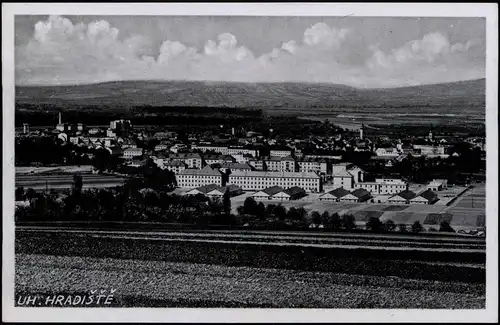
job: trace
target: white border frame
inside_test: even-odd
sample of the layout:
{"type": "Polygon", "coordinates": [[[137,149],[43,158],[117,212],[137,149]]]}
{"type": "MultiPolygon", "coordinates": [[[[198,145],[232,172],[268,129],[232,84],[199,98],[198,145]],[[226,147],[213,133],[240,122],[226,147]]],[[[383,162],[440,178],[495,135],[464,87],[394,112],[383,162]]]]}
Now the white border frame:
{"type": "Polygon", "coordinates": [[[498,322],[498,316],[498,245],[498,193],[498,118],[497,114],[498,82],[498,4],[492,3],[304,3],[124,3],[26,3],[2,4],[2,56],[3,116],[3,238],[2,300],[3,321],[52,321],[95,321],[186,322],[371,322],[375,321],[396,322],[498,322]],[[66,15],[97,15],[103,15],[164,15],[277,16],[362,16],[439,17],[486,17],[486,109],[487,159],[486,218],[488,233],[486,241],[487,245],[487,298],[485,310],[402,310],[311,309],[230,309],[176,308],[172,309],[152,308],[95,309],[63,308],[14,308],[14,220],[11,216],[14,209],[14,34],[14,15],[47,15],[51,14],[66,15]]]}

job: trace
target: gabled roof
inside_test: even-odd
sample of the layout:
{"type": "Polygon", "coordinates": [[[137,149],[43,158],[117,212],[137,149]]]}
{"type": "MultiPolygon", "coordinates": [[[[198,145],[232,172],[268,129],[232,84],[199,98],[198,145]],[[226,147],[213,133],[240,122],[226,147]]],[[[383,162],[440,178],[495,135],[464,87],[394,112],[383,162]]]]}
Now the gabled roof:
{"type": "Polygon", "coordinates": [[[413,192],[409,190],[406,190],[399,193],[392,197],[391,198],[391,199],[397,196],[398,196],[406,200],[410,200],[416,196],[416,193],[413,192]]]}
{"type": "Polygon", "coordinates": [[[185,168],[186,164],[182,161],[176,160],[171,161],[166,163],[164,163],[164,165],[169,166],[184,166],[185,168]]]}
{"type": "Polygon", "coordinates": [[[421,193],[418,197],[421,197],[426,199],[427,201],[432,202],[436,200],[437,198],[437,194],[431,190],[429,189],[421,193]]]}
{"type": "Polygon", "coordinates": [[[190,175],[197,176],[195,175],[212,176],[222,176],[222,173],[218,170],[214,169],[209,166],[206,166],[202,169],[186,169],[180,172],[179,175],[190,175]]]}
{"type": "Polygon", "coordinates": [[[351,194],[357,197],[358,198],[362,198],[369,197],[371,196],[370,192],[362,188],[357,188],[359,189],[354,190],[351,194]]]}
{"type": "Polygon", "coordinates": [[[203,186],[194,189],[200,192],[205,194],[209,192],[219,188],[219,186],[215,184],[211,184],[203,186]]]}
{"type": "Polygon", "coordinates": [[[284,192],[289,195],[292,196],[299,194],[304,194],[305,192],[305,190],[303,188],[296,186],[292,187],[291,187],[285,190],[284,192]]]}
{"type": "Polygon", "coordinates": [[[267,188],[261,191],[271,196],[278,193],[283,191],[283,188],[279,186],[274,186],[267,188]]]}
{"type": "Polygon", "coordinates": [[[333,174],[332,173],[332,177],[353,177],[353,175],[346,171],[339,171],[341,172],[337,172],[333,174]]]}
{"type": "Polygon", "coordinates": [[[172,159],[175,158],[196,158],[200,159],[202,158],[200,154],[198,153],[169,153],[168,152],[167,157],[172,159]]]}
{"type": "Polygon", "coordinates": [[[245,163],[225,163],[221,165],[221,168],[236,169],[246,169],[251,170],[252,168],[249,164],[245,163]]]}
{"type": "Polygon", "coordinates": [[[343,188],[344,187],[340,187],[338,188],[328,192],[330,194],[338,198],[340,198],[344,196],[349,194],[350,192],[343,188]]]}

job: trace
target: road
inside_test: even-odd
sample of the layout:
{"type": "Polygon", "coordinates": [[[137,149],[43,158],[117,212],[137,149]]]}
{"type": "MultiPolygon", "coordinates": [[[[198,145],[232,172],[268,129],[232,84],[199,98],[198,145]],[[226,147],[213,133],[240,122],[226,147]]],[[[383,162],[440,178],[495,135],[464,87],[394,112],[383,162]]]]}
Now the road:
{"type": "MultiPolygon", "coordinates": [[[[21,186],[25,188],[32,188],[36,190],[47,189],[56,189],[71,188],[73,181],[73,175],[69,174],[67,175],[60,174],[56,175],[15,175],[15,184],[16,188],[21,186]]],[[[120,186],[124,183],[126,177],[121,177],[112,175],[92,174],[82,174],[83,188],[102,188],[120,186]]]]}

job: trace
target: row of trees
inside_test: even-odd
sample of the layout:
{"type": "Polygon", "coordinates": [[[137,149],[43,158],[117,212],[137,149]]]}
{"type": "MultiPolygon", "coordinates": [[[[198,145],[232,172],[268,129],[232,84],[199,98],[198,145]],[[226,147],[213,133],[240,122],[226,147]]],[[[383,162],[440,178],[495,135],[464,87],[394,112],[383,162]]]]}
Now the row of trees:
{"type": "MultiPolygon", "coordinates": [[[[232,214],[229,192],[225,193],[221,199],[212,199],[200,194],[193,196],[181,196],[170,193],[171,189],[143,187],[149,180],[134,179],[123,186],[112,189],[82,190],[83,185],[81,177],[75,175],[72,190],[61,193],[38,193],[31,189],[17,188],[15,195],[17,201],[28,200],[30,205],[16,208],[16,221],[114,221],[184,223],[205,226],[211,225],[244,226],[252,228],[273,229],[277,227],[293,229],[320,228],[329,231],[353,231],[358,229],[355,218],[352,214],[341,215],[334,213],[313,211],[309,213],[302,207],[286,209],[282,204],[270,204],[266,206],[250,197],[246,199],[243,205],[237,208],[237,215],[232,214]]],[[[403,224],[396,225],[391,219],[383,223],[377,218],[370,218],[366,224],[365,229],[374,233],[397,232],[405,233],[407,232],[418,233],[426,230],[417,220],[410,228],[403,224]]],[[[448,222],[442,221],[438,231],[454,232],[448,222]]]]}

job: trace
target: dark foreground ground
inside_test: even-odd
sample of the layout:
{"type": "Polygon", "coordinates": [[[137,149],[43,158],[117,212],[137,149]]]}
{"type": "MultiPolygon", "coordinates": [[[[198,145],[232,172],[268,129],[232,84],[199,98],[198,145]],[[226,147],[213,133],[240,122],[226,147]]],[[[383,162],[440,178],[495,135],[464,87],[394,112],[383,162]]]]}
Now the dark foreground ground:
{"type": "Polygon", "coordinates": [[[308,239],[290,244],[285,241],[256,241],[248,236],[245,241],[217,240],[213,238],[189,240],[189,234],[177,239],[167,235],[152,237],[143,236],[67,233],[61,230],[57,232],[16,231],[16,297],[38,294],[42,296],[62,294],[71,295],[88,295],[91,290],[115,288],[112,304],[103,307],[242,307],[307,308],[485,308],[485,276],[484,251],[476,249],[449,249],[443,251],[423,250],[408,243],[404,250],[400,247],[384,248],[379,246],[357,247],[364,244],[361,239],[359,245],[310,245],[308,239]]]}

